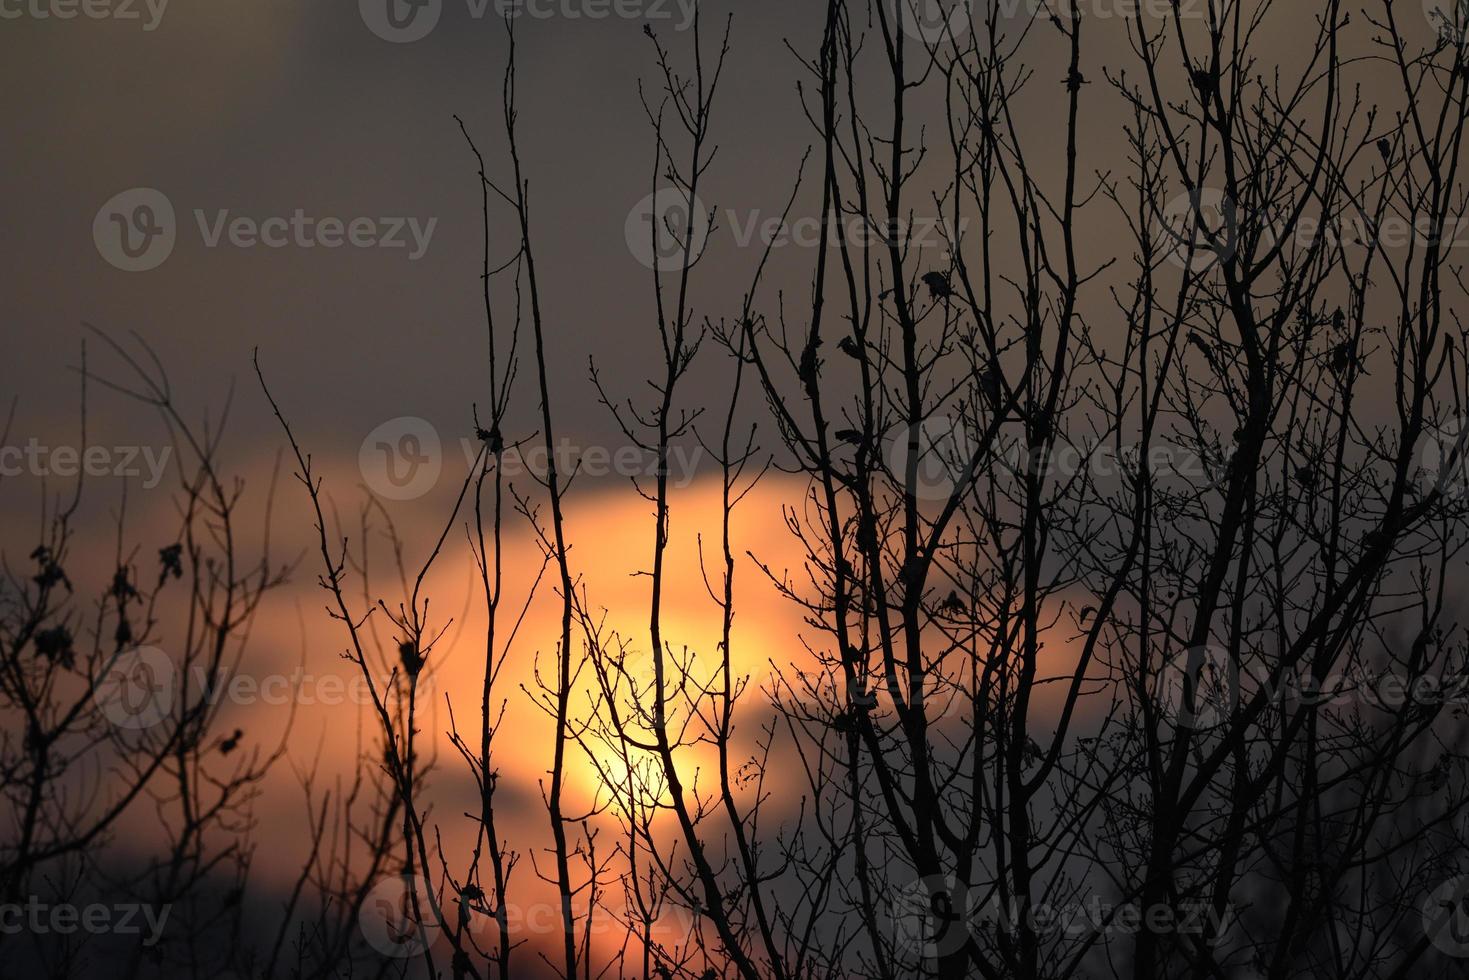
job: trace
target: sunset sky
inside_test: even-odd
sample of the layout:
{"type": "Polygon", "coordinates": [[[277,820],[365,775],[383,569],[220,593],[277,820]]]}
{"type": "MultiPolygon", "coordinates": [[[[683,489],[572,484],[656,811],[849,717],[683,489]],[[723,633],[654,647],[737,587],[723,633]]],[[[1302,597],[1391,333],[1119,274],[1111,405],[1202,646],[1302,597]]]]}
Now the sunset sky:
{"type": "MultiPolygon", "coordinates": [[[[269,1],[154,2],[133,19],[18,15],[0,22],[0,84],[7,93],[5,151],[0,154],[0,246],[8,260],[0,411],[15,410],[5,447],[27,447],[49,462],[0,475],[4,559],[18,567],[29,551],[44,503],[72,486],[63,450],[103,446],[79,522],[78,577],[100,586],[113,571],[115,522],[121,513],[145,565],[172,538],[182,455],[154,412],[94,383],[86,390],[86,438],[79,432],[81,343],[91,372],[121,380],[127,369],[83,324],[130,344],[133,333],[159,355],[183,416],[217,425],[229,403],[222,464],[248,481],[242,522],[257,541],[274,472],[270,541],[273,564],[297,563],[290,584],[271,594],[254,624],[240,674],[355,680],[342,627],[327,618],[307,497],[291,474],[295,461],[251,367],[252,353],[349,533],[362,503],[374,495],[404,541],[411,576],[447,523],[477,445],[472,407],[489,399],[480,273],[483,228],[475,160],[453,116],[461,116],[498,180],[507,172],[500,98],[507,48],[503,25],[473,0],[444,0],[438,24],[424,39],[399,44],[373,33],[371,4],[269,1]],[[173,250],[154,267],[128,272],[104,239],[114,212],[132,216],[139,201],[172,209],[173,250]],[[432,474],[407,493],[394,493],[375,464],[381,443],[426,450],[432,474]]],[[[640,17],[570,17],[549,1],[517,20],[519,129],[548,334],[548,371],[558,436],[584,468],[566,503],[572,570],[606,624],[646,653],[653,512],[626,477],[647,474],[647,456],[628,443],[587,375],[594,363],[612,398],[646,400],[659,359],[653,277],[630,237],[639,203],[661,186],[638,81],[655,100],[660,83],[646,25],[678,59],[689,54],[691,0],[623,0],[640,17]]],[[[717,155],[700,198],[718,217],[693,283],[697,322],[733,320],[813,136],[796,85],[810,76],[784,42],[808,57],[820,39],[825,4],[784,0],[708,0],[701,4],[707,46],[734,12],[730,56],[715,108],[717,155]]],[[[242,729],[246,746],[270,752],[291,723],[287,755],[257,807],[257,840],[270,845],[255,874],[272,889],[289,887],[306,810],[296,774],[314,769],[325,784],[351,773],[372,724],[364,704],[266,704],[249,697],[221,713],[220,730],[242,729]]],[[[799,608],[778,594],[754,560],[804,583],[804,551],[786,528],[785,507],[803,511],[806,482],[775,469],[737,508],[733,528],[738,600],[731,657],[755,690],[778,668],[801,670],[810,633],[799,608]]],[[[433,802],[449,847],[470,841],[473,788],[449,738],[445,695],[464,721],[478,705],[484,617],[461,512],[428,583],[435,623],[453,622],[429,662],[435,714],[420,727],[438,756],[433,802]]],[[[536,663],[554,660],[559,608],[548,573],[519,631],[498,691],[508,701],[498,755],[509,835],[523,855],[548,845],[541,788],[553,726],[532,701],[536,663]]],[[[679,442],[664,624],[669,642],[714,657],[721,620],[704,578],[719,575],[720,470],[696,438],[679,442]]],[[[1097,18],[1083,69],[1098,106],[1081,120],[1089,180],[1128,157],[1118,133],[1125,114],[1105,75],[1126,57],[1117,18],[1097,18]]],[[[759,289],[760,308],[799,310],[810,296],[817,189],[809,171],[787,230],[759,289]]],[[[729,395],[729,355],[710,342],[684,384],[691,405],[710,408],[698,432],[716,441],[729,395]]],[[[506,517],[506,606],[520,608],[543,557],[523,517],[506,517]]],[[[1016,97],[1015,113],[1034,122],[1039,148],[1067,93],[1051,58],[1016,97]]],[[[540,423],[525,339],[507,438],[530,438],[540,423]]],[[[499,266],[519,244],[511,211],[491,212],[490,263],[499,266]]],[[[734,743],[740,761],[756,753],[769,705],[745,707],[734,743]]],[[[374,537],[374,598],[401,600],[385,539],[374,537]]],[[[737,414],[742,427],[761,417],[757,445],[774,454],[779,440],[752,387],[737,414]]],[[[596,771],[579,755],[570,766],[572,809],[596,800],[596,771]]],[[[777,810],[799,797],[801,761],[785,757],[773,776],[777,810]]],[[[516,873],[526,907],[552,900],[526,858],[516,873]]],[[[1035,179],[1054,183],[1065,167],[1061,152],[1032,154],[1035,179]]],[[[1098,220],[1082,227],[1083,247],[1115,240],[1122,225],[1098,220]]],[[[1290,31],[1262,38],[1262,54],[1289,57],[1290,31]]],[[[913,124],[944,140],[932,99],[913,124]]],[[[157,822],[141,807],[125,826],[145,840],[157,822]]],[[[1099,305],[1094,329],[1118,331],[1121,311],[1099,305]]],[[[1046,668],[1066,673],[1075,651],[1056,645],[1046,668]]],[[[392,628],[377,623],[385,673],[392,660],[392,628]]],[[[711,754],[687,753],[688,774],[711,772],[711,754]]],[[[1049,33],[1036,39],[1034,59],[1061,49],[1049,33]]]]}

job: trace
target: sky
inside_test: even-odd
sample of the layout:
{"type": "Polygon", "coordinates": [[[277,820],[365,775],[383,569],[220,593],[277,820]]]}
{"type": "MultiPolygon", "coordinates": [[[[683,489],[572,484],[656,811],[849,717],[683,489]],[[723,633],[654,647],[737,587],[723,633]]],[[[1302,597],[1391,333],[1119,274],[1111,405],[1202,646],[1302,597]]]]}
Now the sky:
{"type": "MultiPolygon", "coordinates": [[[[172,365],[180,394],[201,405],[232,378],[245,379],[254,347],[283,395],[308,391],[313,397],[296,419],[305,431],[362,437],[380,422],[410,414],[465,434],[470,402],[484,381],[483,315],[478,292],[480,209],[472,156],[452,116],[460,114],[493,162],[501,149],[499,98],[506,48],[503,25],[456,0],[426,39],[392,44],[373,34],[353,5],[223,4],[170,6],[152,32],[145,22],[23,19],[6,24],[6,86],[27,93],[10,111],[11,151],[0,166],[8,186],[5,253],[12,257],[11,358],[2,380],[27,420],[62,416],[40,410],[64,386],[86,321],[118,334],[136,329],[172,365]],[[93,218],[114,195],[137,187],[156,189],[172,204],[178,220],[177,243],[163,264],[141,274],[108,265],[92,241],[93,218]],[[224,220],[294,218],[299,209],[308,230],[283,247],[241,246],[209,234],[224,220]],[[372,220],[372,239],[405,242],[405,247],[312,247],[316,222],[372,220]],[[395,224],[410,219],[429,236],[425,249],[395,224]]],[[[521,135],[547,292],[547,314],[559,334],[551,367],[567,432],[605,435],[610,422],[585,383],[590,356],[612,377],[641,374],[650,349],[635,342],[652,306],[650,273],[631,254],[623,232],[630,209],[652,189],[652,134],[639,102],[638,79],[653,80],[652,52],[638,21],[527,17],[520,20],[521,135]]],[[[749,206],[777,215],[790,187],[767,177],[793,169],[808,138],[789,93],[799,68],[788,51],[740,38],[811,34],[811,8],[772,2],[744,8],[737,30],[721,128],[718,180],[742,175],[759,189],[749,206]]],[[[275,433],[257,392],[244,392],[234,432],[245,446],[273,442],[275,433]]],[[[709,277],[721,294],[705,302],[711,314],[740,295],[734,280],[709,277]]],[[[656,25],[674,44],[682,19],[671,5],[656,25]]],[[[499,214],[495,233],[503,247],[508,214],[499,214]]]]}
{"type": "MultiPolygon", "coordinates": [[[[54,401],[69,392],[84,321],[120,336],[137,330],[169,366],[183,403],[199,412],[233,380],[249,383],[253,348],[284,398],[305,394],[294,423],[349,453],[376,425],[405,415],[428,419],[451,441],[471,432],[468,403],[484,396],[483,319],[478,288],[480,211],[472,157],[452,116],[461,115],[498,173],[505,173],[498,100],[507,47],[495,0],[446,0],[431,33],[407,43],[383,40],[369,24],[382,0],[350,4],[294,4],[269,0],[200,4],[91,0],[112,17],[59,19],[68,0],[3,0],[8,147],[0,162],[6,186],[0,244],[8,258],[7,360],[0,368],[0,391],[18,400],[19,431],[45,431],[69,418],[54,401]],[[104,206],[137,187],[159,192],[176,213],[176,240],[166,260],[144,272],[122,271],[101,256],[92,231],[104,206]],[[229,231],[240,218],[250,227],[298,220],[277,248],[229,231]],[[320,226],[362,221],[361,245],[321,246],[320,226]]],[[[690,0],[532,0],[519,18],[521,140],[553,344],[549,366],[561,425],[573,439],[604,444],[616,433],[586,376],[590,358],[625,391],[635,389],[653,354],[651,276],[627,242],[628,217],[654,187],[652,133],[640,101],[639,82],[659,88],[647,23],[678,57],[688,55],[690,0]]],[[[751,0],[703,5],[706,48],[729,13],[735,13],[729,61],[715,109],[716,157],[700,198],[719,216],[696,286],[698,316],[733,317],[760,256],[764,224],[779,216],[812,135],[795,93],[804,71],[790,48],[809,56],[820,37],[821,4],[751,0]]],[[[1093,0],[1084,70],[1091,82],[1081,133],[1090,168],[1106,172],[1123,162],[1118,101],[1101,76],[1123,60],[1120,16],[1141,0],[1093,0]]],[[[1060,154],[1043,150],[1065,88],[1045,73],[1060,46],[1047,30],[1027,42],[1039,69],[1019,102],[1036,127],[1035,166],[1042,180],[1059,176],[1060,154]]],[[[809,289],[815,188],[809,177],[793,211],[795,242],[777,247],[764,294],[803,297],[809,289]]],[[[242,385],[231,433],[242,453],[274,448],[276,430],[253,383],[242,385]]],[[[1285,5],[1265,43],[1287,53],[1297,10],[1285,5]]],[[[511,255],[507,212],[492,216],[496,260],[511,255]]],[[[1117,230],[1099,222],[1083,230],[1102,243],[1117,230]]]]}

